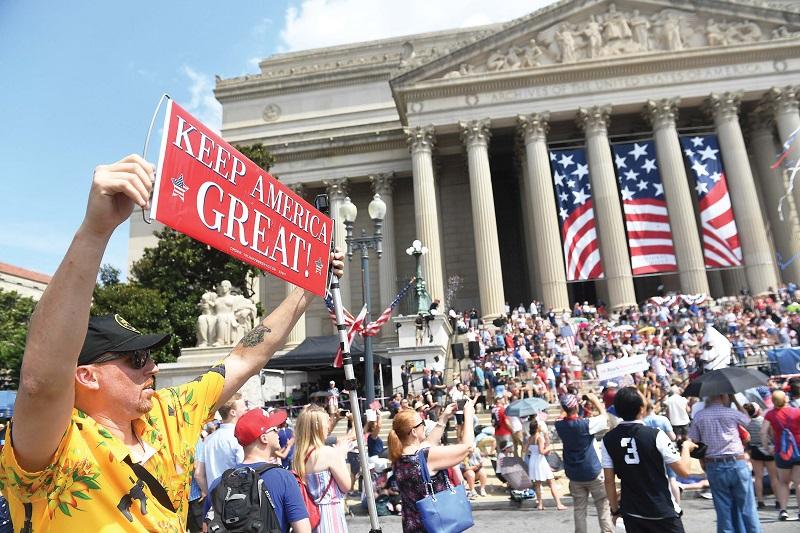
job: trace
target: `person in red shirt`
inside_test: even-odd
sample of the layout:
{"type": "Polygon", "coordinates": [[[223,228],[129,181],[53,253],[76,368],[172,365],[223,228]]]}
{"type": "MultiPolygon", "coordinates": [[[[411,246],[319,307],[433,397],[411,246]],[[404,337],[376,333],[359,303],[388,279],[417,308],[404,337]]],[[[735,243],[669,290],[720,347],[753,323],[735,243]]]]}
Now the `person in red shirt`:
{"type": "Polygon", "coordinates": [[[608,381],[605,386],[602,393],[602,400],[607,410],[613,405],[614,401],[618,388],[617,383],[612,381],[608,381]]]}
{"type": "MultiPolygon", "coordinates": [[[[775,463],[778,471],[778,481],[776,489],[776,495],[780,509],[779,514],[779,520],[788,520],[788,514],[786,510],[789,494],[789,484],[793,481],[796,487],[800,486],[800,460],[788,460],[780,455],[780,445],[784,428],[789,429],[797,443],[800,443],[800,408],[795,408],[787,405],[786,394],[780,390],[772,391],[772,402],[775,408],[765,413],[764,420],[770,423],[762,425],[762,442],[773,442],[775,463]]],[[[800,507],[800,491],[797,491],[797,500],[800,507]]]]}
{"type": "Polygon", "coordinates": [[[492,411],[494,421],[495,433],[495,438],[498,450],[503,450],[507,442],[512,442],[512,427],[505,413],[505,409],[506,401],[505,397],[497,397],[495,400],[495,406],[492,411]]]}

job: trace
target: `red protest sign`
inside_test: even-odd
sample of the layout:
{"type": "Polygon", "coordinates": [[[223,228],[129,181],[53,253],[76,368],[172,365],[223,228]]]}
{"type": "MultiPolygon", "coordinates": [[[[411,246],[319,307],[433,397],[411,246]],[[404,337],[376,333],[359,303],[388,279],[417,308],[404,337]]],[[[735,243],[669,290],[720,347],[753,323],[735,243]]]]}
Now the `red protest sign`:
{"type": "Polygon", "coordinates": [[[170,100],[167,108],[150,216],[163,224],[280,278],[321,296],[325,295],[333,221],[259,167],[177,104],[170,100]]]}

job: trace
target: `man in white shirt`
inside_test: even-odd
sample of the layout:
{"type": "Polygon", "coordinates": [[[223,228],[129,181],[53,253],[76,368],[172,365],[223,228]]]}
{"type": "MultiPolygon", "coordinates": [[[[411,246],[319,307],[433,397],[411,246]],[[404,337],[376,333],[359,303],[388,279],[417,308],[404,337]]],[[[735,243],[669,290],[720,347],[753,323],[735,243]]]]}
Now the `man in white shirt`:
{"type": "Polygon", "coordinates": [[[222,419],[222,425],[204,441],[204,448],[203,456],[196,459],[205,466],[202,470],[204,475],[199,476],[198,482],[203,493],[207,494],[209,482],[221,477],[225,470],[232,468],[244,461],[244,450],[234,435],[234,431],[237,421],[247,410],[246,402],[238,392],[218,410],[222,419]]]}
{"type": "Polygon", "coordinates": [[[689,416],[688,399],[681,396],[679,387],[672,385],[669,395],[664,402],[667,409],[667,416],[672,426],[676,437],[686,437],[690,420],[689,416]]]}

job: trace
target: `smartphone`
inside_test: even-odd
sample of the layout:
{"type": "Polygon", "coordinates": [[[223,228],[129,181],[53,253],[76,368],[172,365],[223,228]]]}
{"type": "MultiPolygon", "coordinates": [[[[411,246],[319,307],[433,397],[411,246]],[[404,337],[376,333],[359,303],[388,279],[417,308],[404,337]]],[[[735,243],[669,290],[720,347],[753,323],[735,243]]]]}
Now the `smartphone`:
{"type": "Polygon", "coordinates": [[[341,417],[346,417],[349,412],[348,410],[344,409],[339,409],[338,414],[341,417]]]}
{"type": "Polygon", "coordinates": [[[465,405],[467,401],[466,399],[461,399],[456,401],[457,405],[456,411],[457,415],[459,413],[463,414],[463,410],[465,405]]]}

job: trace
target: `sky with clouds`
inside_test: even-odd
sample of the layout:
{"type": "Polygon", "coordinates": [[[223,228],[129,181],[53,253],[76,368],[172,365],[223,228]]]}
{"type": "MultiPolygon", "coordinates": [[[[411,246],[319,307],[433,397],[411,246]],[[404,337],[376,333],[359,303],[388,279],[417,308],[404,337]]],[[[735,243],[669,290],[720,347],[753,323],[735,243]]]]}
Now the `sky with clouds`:
{"type": "MultiPolygon", "coordinates": [[[[401,0],[246,0],[223,2],[178,0],[127,2],[0,0],[0,118],[0,198],[0,261],[48,274],[53,274],[83,216],[92,170],[96,164],[113,162],[132,152],[141,153],[151,116],[161,94],[167,93],[211,127],[219,129],[222,111],[213,94],[216,75],[224,78],[257,73],[259,60],[275,53],[506,21],[528,13],[554,0],[401,0]]],[[[103,260],[126,272],[128,223],[117,230],[103,260]]]]}

